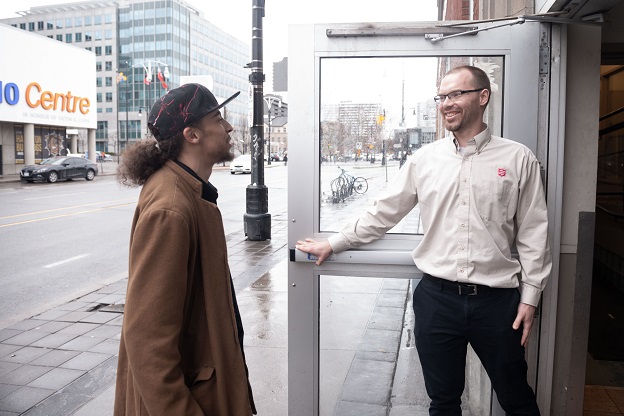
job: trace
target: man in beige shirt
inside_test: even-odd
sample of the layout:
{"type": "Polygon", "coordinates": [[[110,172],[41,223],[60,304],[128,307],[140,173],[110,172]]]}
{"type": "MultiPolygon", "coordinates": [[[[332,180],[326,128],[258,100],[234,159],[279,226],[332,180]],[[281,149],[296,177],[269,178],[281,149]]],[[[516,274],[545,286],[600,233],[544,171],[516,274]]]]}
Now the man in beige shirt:
{"type": "Polygon", "coordinates": [[[461,415],[461,397],[464,387],[466,351],[469,342],[480,358],[491,380],[502,408],[510,415],[539,415],[534,393],[526,381],[527,366],[524,357],[536,307],[551,269],[546,206],[538,161],[529,149],[519,143],[491,135],[483,117],[491,92],[489,78],[482,70],[471,66],[462,66],[449,71],[442,80],[436,98],[439,114],[451,136],[423,147],[407,160],[393,186],[360,218],[326,241],[307,240],[296,243],[299,250],[317,255],[319,266],[332,254],[374,241],[399,222],[418,202],[424,229],[423,239],[412,254],[415,263],[424,274],[421,282],[414,291],[415,336],[428,394],[431,400],[430,415],[461,415]],[[515,243],[519,259],[512,257],[512,247],[515,243]]]}

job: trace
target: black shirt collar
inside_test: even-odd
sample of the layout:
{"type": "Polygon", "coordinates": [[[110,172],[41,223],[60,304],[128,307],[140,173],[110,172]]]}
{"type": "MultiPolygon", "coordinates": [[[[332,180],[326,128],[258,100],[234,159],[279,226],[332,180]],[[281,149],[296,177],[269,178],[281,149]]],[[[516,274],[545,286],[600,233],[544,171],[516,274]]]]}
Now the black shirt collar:
{"type": "Polygon", "coordinates": [[[206,182],[199,177],[193,170],[183,163],[177,160],[175,160],[176,163],[190,174],[195,178],[199,180],[202,184],[202,193],[201,197],[206,200],[212,203],[217,204],[218,192],[217,188],[214,187],[210,182],[206,182]]]}

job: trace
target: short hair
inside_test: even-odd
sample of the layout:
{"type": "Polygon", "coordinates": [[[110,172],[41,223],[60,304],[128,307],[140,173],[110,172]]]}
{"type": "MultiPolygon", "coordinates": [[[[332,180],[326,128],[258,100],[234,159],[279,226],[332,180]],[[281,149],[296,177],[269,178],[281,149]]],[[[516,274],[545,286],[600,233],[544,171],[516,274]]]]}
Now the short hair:
{"type": "Polygon", "coordinates": [[[454,68],[448,71],[445,76],[457,73],[463,71],[468,71],[471,75],[474,81],[473,88],[486,89],[489,91],[487,106],[491,97],[491,85],[489,77],[482,69],[475,66],[466,65],[462,65],[454,68]]]}

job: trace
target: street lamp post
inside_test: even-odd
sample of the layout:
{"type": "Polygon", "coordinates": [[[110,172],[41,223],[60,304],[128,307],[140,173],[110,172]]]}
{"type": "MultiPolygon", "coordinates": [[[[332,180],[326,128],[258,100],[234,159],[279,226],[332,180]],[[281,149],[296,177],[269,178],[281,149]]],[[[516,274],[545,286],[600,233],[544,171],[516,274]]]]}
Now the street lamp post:
{"type": "Polygon", "coordinates": [[[169,68],[168,64],[155,60],[145,60],[147,61],[138,62],[132,65],[132,68],[141,67],[145,70],[145,75],[144,82],[147,87],[146,102],[144,107],[148,112],[152,105],[151,98],[151,93],[150,84],[157,81],[153,79],[154,73],[154,68],[156,67],[158,71],[157,76],[158,79],[167,90],[169,86],[164,82],[169,80],[170,76],[169,68]],[[164,66],[164,71],[162,72],[162,76],[158,74],[160,74],[160,66],[164,66]],[[153,65],[154,63],[155,67],[153,65]]]}
{"type": "Polygon", "coordinates": [[[145,137],[147,138],[149,134],[148,125],[149,112],[149,108],[141,106],[140,105],[138,114],[141,118],[142,114],[142,110],[145,110],[146,122],[145,121],[146,128],[146,132],[145,137]]]}
{"type": "Polygon", "coordinates": [[[268,212],[268,190],[264,183],[264,170],[263,157],[264,153],[263,90],[264,75],[263,70],[263,54],[262,21],[264,14],[264,0],[252,0],[252,62],[247,66],[252,69],[249,77],[250,85],[250,94],[253,94],[253,109],[250,115],[251,154],[252,172],[251,184],[246,187],[246,212],[244,216],[244,231],[248,239],[252,241],[264,241],[271,238],[271,216],[268,212]]]}

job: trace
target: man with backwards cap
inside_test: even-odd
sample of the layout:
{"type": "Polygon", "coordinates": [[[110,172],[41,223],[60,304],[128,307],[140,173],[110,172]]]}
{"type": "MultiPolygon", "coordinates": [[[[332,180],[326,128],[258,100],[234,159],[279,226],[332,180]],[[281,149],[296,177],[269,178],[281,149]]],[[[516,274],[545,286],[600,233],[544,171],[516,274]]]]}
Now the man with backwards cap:
{"type": "Polygon", "coordinates": [[[208,181],[214,164],[232,160],[230,137],[233,128],[221,115],[220,109],[238,96],[238,92],[220,104],[206,87],[198,84],[187,84],[170,91],[156,102],[150,111],[148,126],[156,140],[141,141],[127,150],[118,171],[119,182],[128,186],[143,186],[136,209],[131,229],[128,284],[120,346],[114,415],[256,415],[243,349],[243,330],[229,269],[226,244],[221,215],[217,205],[218,190],[208,181]]]}

